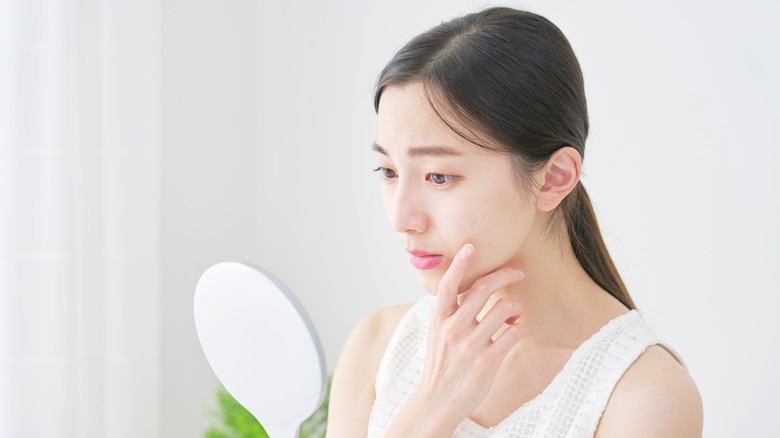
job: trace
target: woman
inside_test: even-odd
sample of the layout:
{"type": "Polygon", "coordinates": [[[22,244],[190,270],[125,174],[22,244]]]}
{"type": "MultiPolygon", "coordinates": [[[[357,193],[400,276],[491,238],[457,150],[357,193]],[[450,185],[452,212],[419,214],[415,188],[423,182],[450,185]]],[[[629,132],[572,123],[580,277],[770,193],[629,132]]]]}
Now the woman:
{"type": "Polygon", "coordinates": [[[558,28],[539,15],[506,8],[493,8],[446,22],[418,36],[399,51],[380,74],[375,99],[378,121],[376,149],[386,212],[430,295],[415,303],[376,312],[359,323],[347,341],[334,376],[328,428],[330,437],[640,436],[644,437],[701,436],[702,408],[698,390],[683,366],[660,342],[641,319],[604,246],[590,202],[580,179],[588,122],[581,70],[568,42],[558,28]]]}

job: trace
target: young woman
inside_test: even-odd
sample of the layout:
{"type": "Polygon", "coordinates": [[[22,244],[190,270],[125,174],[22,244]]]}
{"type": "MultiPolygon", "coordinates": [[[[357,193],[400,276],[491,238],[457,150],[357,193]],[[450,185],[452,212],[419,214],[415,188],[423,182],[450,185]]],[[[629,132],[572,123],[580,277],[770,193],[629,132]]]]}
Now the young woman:
{"type": "Polygon", "coordinates": [[[397,53],[380,75],[375,98],[379,126],[375,146],[386,212],[429,294],[417,302],[377,312],[359,323],[346,343],[333,380],[328,427],[328,437],[587,437],[685,437],[702,435],[702,407],[698,390],[686,370],[653,334],[638,313],[604,246],[588,196],[580,180],[588,122],[581,69],[567,40],[557,27],[539,15],[506,8],[493,8],[446,22],[416,37],[397,53]]]}

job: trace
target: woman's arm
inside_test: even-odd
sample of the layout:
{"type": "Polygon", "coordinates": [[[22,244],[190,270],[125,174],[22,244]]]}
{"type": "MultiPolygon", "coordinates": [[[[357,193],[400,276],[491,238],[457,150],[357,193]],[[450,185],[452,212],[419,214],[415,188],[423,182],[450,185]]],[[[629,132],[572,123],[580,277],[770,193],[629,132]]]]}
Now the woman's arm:
{"type": "Polygon", "coordinates": [[[632,436],[653,437],[701,437],[703,425],[703,409],[700,394],[695,384],[685,368],[681,365],[662,347],[653,346],[643,353],[626,372],[616,386],[605,410],[595,436],[601,438],[632,436]]]}
{"type": "Polygon", "coordinates": [[[365,438],[367,434],[368,422],[375,396],[375,383],[378,368],[385,350],[394,331],[403,316],[412,305],[406,304],[387,309],[368,315],[357,324],[350,335],[343,349],[332,380],[327,428],[327,437],[343,438],[358,437],[365,438]]]}

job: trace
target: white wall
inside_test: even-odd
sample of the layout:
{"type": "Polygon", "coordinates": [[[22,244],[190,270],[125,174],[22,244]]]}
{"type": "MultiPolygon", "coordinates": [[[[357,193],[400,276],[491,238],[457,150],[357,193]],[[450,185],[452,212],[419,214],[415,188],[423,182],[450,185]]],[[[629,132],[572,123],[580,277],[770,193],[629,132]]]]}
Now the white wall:
{"type": "MultiPolygon", "coordinates": [[[[319,330],[331,371],[351,327],[363,314],[390,304],[414,299],[421,294],[416,277],[384,218],[370,151],[375,125],[372,103],[373,80],[395,51],[412,36],[445,19],[488,5],[480,1],[317,2],[185,1],[163,2],[162,287],[162,436],[198,436],[206,426],[202,414],[216,384],[196,343],[190,303],[196,277],[211,263],[225,259],[245,259],[270,269],[299,295],[319,330]]],[[[774,314],[780,300],[780,178],[775,170],[780,161],[780,29],[780,6],[758,0],[736,3],[663,1],[645,2],[527,1],[516,5],[539,12],[558,24],[569,38],[583,65],[590,107],[592,132],[587,148],[584,180],[594,202],[610,249],[637,302],[657,328],[683,355],[705,399],[705,436],[778,436],[780,428],[772,419],[773,394],[780,390],[780,324],[774,314]]]]}
{"type": "Polygon", "coordinates": [[[201,437],[210,421],[206,416],[207,408],[216,406],[214,392],[219,385],[205,360],[196,337],[192,308],[194,288],[199,277],[209,265],[226,260],[253,260],[256,253],[254,198],[257,191],[253,178],[254,169],[253,158],[259,147],[255,137],[255,116],[258,107],[252,90],[257,87],[255,48],[258,44],[255,34],[257,17],[254,2],[180,1],[161,1],[162,31],[161,87],[162,91],[161,217],[160,322],[161,392],[160,437],[201,437]]]}

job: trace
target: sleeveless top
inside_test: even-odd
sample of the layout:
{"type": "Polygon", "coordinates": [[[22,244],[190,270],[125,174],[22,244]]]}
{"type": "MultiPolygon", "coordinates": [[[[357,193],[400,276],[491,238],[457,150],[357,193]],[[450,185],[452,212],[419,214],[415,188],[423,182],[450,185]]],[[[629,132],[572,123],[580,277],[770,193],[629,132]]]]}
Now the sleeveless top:
{"type": "MultiPolygon", "coordinates": [[[[510,437],[515,438],[540,437],[592,437],[615,385],[627,369],[646,348],[658,343],[657,337],[635,309],[613,319],[578,347],[560,372],[544,390],[495,426],[486,428],[467,418],[459,424],[453,436],[460,438],[510,437]]],[[[435,303],[435,296],[428,295],[414,304],[401,320],[392,337],[381,361],[376,380],[376,396],[369,420],[368,438],[381,437],[395,416],[419,383],[424,363],[428,328],[435,303]]]]}

